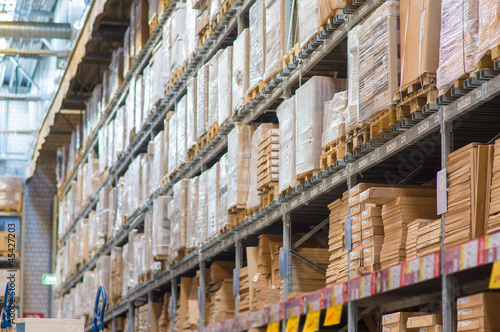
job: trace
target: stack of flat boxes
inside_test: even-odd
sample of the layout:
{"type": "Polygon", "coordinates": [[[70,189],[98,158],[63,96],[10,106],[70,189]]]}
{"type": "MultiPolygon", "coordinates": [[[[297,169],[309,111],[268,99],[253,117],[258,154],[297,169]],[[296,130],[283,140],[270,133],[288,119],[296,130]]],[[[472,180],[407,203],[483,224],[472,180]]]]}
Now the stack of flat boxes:
{"type": "Polygon", "coordinates": [[[347,253],[345,249],[345,234],[344,229],[345,217],[348,211],[348,194],[346,191],[341,198],[328,205],[330,211],[329,234],[329,241],[330,263],[327,269],[326,276],[327,285],[331,285],[347,278],[347,264],[348,260],[347,253]]]}
{"type": "Polygon", "coordinates": [[[494,147],[494,152],[492,170],[491,184],[490,197],[488,227],[488,231],[489,233],[500,230],[500,140],[496,140],[494,147]]]}
{"type": "Polygon", "coordinates": [[[497,330],[500,325],[500,317],[498,314],[500,306],[500,293],[486,292],[456,299],[457,301],[457,316],[458,326],[457,331],[475,331],[484,332],[497,330]]]}
{"type": "Polygon", "coordinates": [[[421,257],[432,252],[440,250],[441,244],[441,219],[426,219],[418,218],[409,223],[408,228],[406,251],[406,259],[409,260],[417,257],[421,257]]]}
{"type": "Polygon", "coordinates": [[[232,293],[234,261],[217,261],[211,264],[208,277],[208,286],[209,292],[208,296],[209,320],[208,319],[209,324],[214,324],[220,321],[234,317],[234,297],[232,293]]]}
{"type": "Polygon", "coordinates": [[[268,191],[268,188],[277,186],[279,182],[279,129],[272,129],[265,133],[259,141],[258,151],[257,176],[257,189],[263,191],[268,191]]]}
{"type": "Polygon", "coordinates": [[[397,312],[395,313],[387,314],[382,317],[382,330],[385,332],[406,332],[407,330],[406,326],[408,318],[422,313],[410,312],[397,312]]]}
{"type": "Polygon", "coordinates": [[[442,328],[441,321],[442,323],[442,318],[441,314],[430,314],[419,316],[421,315],[409,317],[407,321],[406,327],[408,331],[429,332],[442,332],[442,328]]]}

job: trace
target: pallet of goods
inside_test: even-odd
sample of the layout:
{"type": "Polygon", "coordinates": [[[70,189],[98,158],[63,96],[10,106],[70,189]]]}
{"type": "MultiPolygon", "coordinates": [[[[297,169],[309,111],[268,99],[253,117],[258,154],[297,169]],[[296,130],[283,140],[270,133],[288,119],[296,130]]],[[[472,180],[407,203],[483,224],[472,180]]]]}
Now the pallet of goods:
{"type": "Polygon", "coordinates": [[[233,276],[234,262],[213,262],[210,267],[208,279],[208,308],[209,313],[208,320],[209,324],[214,324],[234,317],[234,307],[235,301],[233,293],[233,276]]]}
{"type": "Polygon", "coordinates": [[[489,214],[487,231],[489,233],[500,230],[500,140],[497,140],[494,145],[494,152],[492,169],[491,186],[489,197],[489,214]]]}
{"type": "Polygon", "coordinates": [[[330,218],[329,227],[329,238],[328,240],[330,256],[330,261],[326,273],[326,284],[329,286],[341,281],[345,278],[347,278],[348,269],[347,268],[348,261],[347,252],[345,249],[345,236],[344,227],[345,217],[348,213],[348,195],[346,191],[341,198],[328,205],[330,211],[329,220],[330,218]]]}
{"type": "Polygon", "coordinates": [[[441,235],[442,223],[441,219],[425,219],[419,218],[412,221],[408,224],[408,230],[406,244],[406,260],[410,260],[418,257],[422,257],[428,253],[439,251],[441,247],[441,235]]]}
{"type": "Polygon", "coordinates": [[[493,331],[499,326],[500,322],[498,314],[498,301],[500,300],[499,293],[489,292],[485,292],[463,297],[457,299],[457,331],[493,331]]]}
{"type": "Polygon", "coordinates": [[[383,331],[388,332],[400,332],[407,331],[406,327],[408,319],[415,316],[422,315],[422,313],[414,312],[394,312],[396,313],[387,314],[382,316],[382,327],[383,331]]]}
{"type": "Polygon", "coordinates": [[[321,170],[324,170],[330,166],[334,166],[337,161],[342,161],[345,156],[347,151],[346,140],[346,132],[345,125],[347,101],[347,91],[343,91],[335,94],[332,100],[325,102],[324,107],[324,113],[323,126],[322,141],[321,170]]]}

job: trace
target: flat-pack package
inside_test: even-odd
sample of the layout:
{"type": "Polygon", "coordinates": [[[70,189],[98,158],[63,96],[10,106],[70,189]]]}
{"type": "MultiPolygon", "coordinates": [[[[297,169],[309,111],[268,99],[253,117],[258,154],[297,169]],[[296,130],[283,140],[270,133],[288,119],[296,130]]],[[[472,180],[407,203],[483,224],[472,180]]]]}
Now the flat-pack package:
{"type": "Polygon", "coordinates": [[[208,64],[204,64],[198,71],[196,80],[197,84],[196,95],[197,93],[196,102],[196,120],[197,118],[196,125],[197,139],[201,138],[205,135],[207,131],[208,113],[208,85],[209,77],[208,64]]]}
{"type": "Polygon", "coordinates": [[[265,59],[265,23],[266,25],[265,7],[264,0],[256,0],[254,4],[251,7],[249,12],[250,22],[250,60],[249,75],[250,73],[249,82],[249,90],[252,90],[260,84],[263,78],[265,59]]]}
{"type": "Polygon", "coordinates": [[[216,237],[218,233],[219,225],[218,226],[219,218],[220,199],[219,176],[219,162],[218,162],[206,171],[207,175],[207,240],[209,240],[216,237]]]}
{"type": "Polygon", "coordinates": [[[265,13],[266,17],[265,22],[265,67],[263,79],[266,81],[271,78],[281,70],[283,64],[282,59],[286,51],[285,48],[285,44],[287,35],[285,32],[285,0],[264,0],[265,4],[265,13]]]}
{"type": "Polygon", "coordinates": [[[218,68],[219,60],[218,60],[221,55],[223,51],[219,50],[209,61],[207,64],[208,68],[208,75],[209,79],[208,84],[208,108],[207,127],[207,131],[213,126],[218,123],[219,109],[219,97],[218,89],[219,91],[218,80],[218,76],[219,72],[218,68]]]}
{"type": "Polygon", "coordinates": [[[171,236],[171,223],[168,217],[168,204],[171,200],[171,197],[165,196],[160,196],[153,201],[152,231],[152,253],[153,257],[158,259],[167,257],[169,253],[170,244],[171,236]]]}
{"type": "Polygon", "coordinates": [[[235,208],[244,208],[247,202],[249,186],[249,173],[251,149],[251,137],[256,128],[253,126],[236,126],[228,135],[228,151],[227,155],[228,161],[228,167],[227,171],[228,179],[228,210],[235,208]]]}
{"type": "Polygon", "coordinates": [[[196,80],[196,76],[187,81],[186,106],[186,147],[188,152],[196,145],[197,141],[197,114],[196,110],[197,104],[197,96],[196,89],[197,85],[196,80]]]}
{"type": "Polygon", "coordinates": [[[336,92],[332,100],[325,102],[324,107],[323,129],[321,146],[324,148],[329,144],[337,140],[346,135],[345,122],[347,102],[347,91],[336,92]]]}
{"type": "Polygon", "coordinates": [[[276,112],[279,122],[279,133],[280,141],[279,152],[280,150],[279,159],[279,165],[280,169],[279,178],[279,191],[281,192],[289,188],[292,188],[296,186],[296,161],[295,163],[296,156],[295,151],[296,141],[295,124],[296,126],[295,115],[295,96],[283,101],[278,107],[276,112]]]}
{"type": "Polygon", "coordinates": [[[232,68],[233,52],[233,48],[234,47],[230,46],[225,49],[221,53],[218,58],[218,99],[219,103],[218,114],[218,120],[219,126],[221,126],[232,117],[232,68]]]}
{"type": "Polygon", "coordinates": [[[249,87],[249,75],[250,53],[250,29],[244,29],[235,40],[233,44],[232,76],[232,114],[241,107],[244,105],[244,98],[249,87]]]}
{"type": "Polygon", "coordinates": [[[178,156],[177,151],[177,119],[178,113],[174,113],[166,123],[168,124],[168,175],[170,176],[174,173],[177,168],[177,160],[178,156]]]}
{"type": "Polygon", "coordinates": [[[394,103],[393,97],[393,93],[399,86],[399,74],[400,70],[399,51],[399,1],[393,1],[391,0],[380,6],[363,24],[358,34],[359,48],[359,91],[358,120],[360,123],[369,122],[381,111],[392,108],[394,103]]]}

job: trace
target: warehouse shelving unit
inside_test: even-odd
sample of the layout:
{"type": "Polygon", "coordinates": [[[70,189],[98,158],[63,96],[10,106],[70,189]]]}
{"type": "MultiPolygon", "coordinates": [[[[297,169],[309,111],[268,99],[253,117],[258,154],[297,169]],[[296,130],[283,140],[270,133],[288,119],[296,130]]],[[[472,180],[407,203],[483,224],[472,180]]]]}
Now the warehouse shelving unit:
{"type": "MultiPolygon", "coordinates": [[[[105,322],[115,322],[116,317],[129,312],[129,332],[133,326],[134,302],[138,300],[152,301],[155,292],[170,285],[172,294],[177,292],[177,278],[198,269],[204,271],[205,263],[225,253],[235,255],[236,267],[240,269],[242,262],[242,249],[246,243],[255,241],[255,235],[267,230],[283,233],[285,251],[289,262],[292,252],[291,233],[313,234],[308,230],[319,231],[328,223],[326,206],[355,184],[361,174],[364,182],[376,182],[390,170],[396,182],[412,180],[429,181],[433,179],[437,170],[444,168],[452,143],[463,145],[473,140],[490,140],[497,134],[500,117],[492,112],[500,103],[500,75],[495,76],[445,106],[428,105],[421,117],[406,121],[405,126],[372,142],[361,154],[348,156],[345,160],[323,171],[233,228],[209,242],[129,292],[127,298],[106,311],[105,322]],[[403,172],[398,169],[402,161],[421,156],[429,166],[426,170],[419,169],[417,163],[403,172]],[[473,125],[486,115],[490,124],[478,129],[473,125]]],[[[477,273],[488,277],[492,261],[500,259],[496,248],[500,248],[500,236],[492,234],[489,238],[489,248],[478,246],[476,262],[472,261],[469,265],[460,264],[460,250],[453,248],[428,255],[408,264],[414,268],[407,274],[400,265],[294,299],[283,302],[244,317],[219,324],[212,331],[232,331],[246,321],[256,321],[258,326],[329,307],[336,304],[348,304],[348,331],[357,331],[356,322],[368,314],[387,312],[441,300],[443,309],[443,330],[452,332],[454,324],[454,301],[458,295],[487,288],[486,278],[470,279],[477,273]],[[404,283],[388,276],[406,275],[404,283]],[[457,294],[458,285],[463,286],[457,294]]],[[[349,29],[359,24],[385,0],[357,1],[316,37],[314,41],[251,102],[238,111],[214,139],[180,170],[178,174],[155,192],[145,205],[139,208],[116,235],[112,238],[72,276],[61,285],[58,294],[64,294],[82,280],[84,272],[94,268],[99,257],[108,254],[114,246],[123,244],[131,230],[143,224],[145,214],[152,206],[153,199],[161,195],[172,195],[172,185],[179,180],[196,175],[224,153],[227,146],[227,133],[237,124],[250,124],[262,117],[266,110],[272,109],[280,98],[287,99],[309,73],[337,71],[345,74],[345,42],[349,29]]],[[[244,17],[254,0],[245,0],[235,3],[216,31],[197,53],[177,83],[150,116],[127,150],[112,168],[60,240],[64,242],[79,220],[95,208],[99,192],[105,186],[116,181],[162,126],[165,118],[185,92],[187,80],[223,46],[224,42],[234,40],[234,30],[241,31],[244,26],[244,17]]],[[[173,0],[160,17],[158,24],[145,46],[137,56],[122,85],[114,94],[110,103],[60,192],[66,192],[78,169],[97,142],[98,130],[110,121],[124,100],[128,86],[134,77],[143,70],[151,56],[154,46],[160,41],[162,28],[177,2],[173,0]]],[[[285,278],[284,300],[288,296],[290,267],[285,278]]],[[[200,275],[200,284],[206,285],[205,274],[200,275]]],[[[484,239],[474,239],[470,243],[484,243],[484,239]]],[[[201,294],[201,307],[205,307],[205,297],[201,294]]],[[[203,314],[199,325],[204,327],[203,314]]],[[[87,323],[86,332],[92,327],[87,323]]]]}

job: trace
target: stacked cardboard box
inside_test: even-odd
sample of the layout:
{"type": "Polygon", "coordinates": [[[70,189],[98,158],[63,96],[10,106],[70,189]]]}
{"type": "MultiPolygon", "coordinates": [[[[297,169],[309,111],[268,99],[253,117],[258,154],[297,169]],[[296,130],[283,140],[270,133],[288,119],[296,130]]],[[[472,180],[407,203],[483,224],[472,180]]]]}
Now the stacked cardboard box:
{"type": "Polygon", "coordinates": [[[498,314],[498,305],[500,298],[500,293],[486,292],[460,298],[457,299],[457,316],[458,326],[457,331],[495,331],[500,324],[500,318],[498,314]]]}
{"type": "Polygon", "coordinates": [[[115,247],[111,250],[110,261],[110,285],[111,287],[110,292],[110,296],[111,301],[115,302],[119,302],[121,298],[122,291],[123,277],[123,249],[120,247],[115,247]]]}
{"type": "Polygon", "coordinates": [[[341,198],[328,205],[330,211],[329,234],[329,241],[330,263],[327,269],[326,276],[326,281],[327,285],[331,285],[347,277],[347,265],[348,261],[347,252],[345,249],[345,234],[344,229],[345,217],[348,213],[348,194],[346,191],[341,198]]]}
{"type": "Polygon", "coordinates": [[[420,315],[407,318],[406,328],[411,331],[434,332],[442,332],[442,328],[441,321],[442,323],[442,318],[441,314],[429,314],[425,315],[420,315]]]}
{"type": "Polygon", "coordinates": [[[151,331],[155,332],[159,331],[159,318],[161,314],[162,307],[162,303],[158,303],[152,302],[136,307],[135,311],[134,320],[134,332],[142,332],[151,331]]]}
{"type": "Polygon", "coordinates": [[[180,290],[179,291],[179,295],[177,301],[177,305],[174,324],[174,331],[181,331],[185,325],[188,314],[189,307],[188,302],[190,292],[192,283],[192,278],[185,277],[181,277],[179,286],[180,290]]]}
{"type": "Polygon", "coordinates": [[[199,321],[198,297],[199,277],[199,270],[196,275],[191,280],[191,284],[189,293],[188,298],[188,307],[186,312],[186,316],[182,330],[185,331],[191,331],[196,329],[198,325],[199,321]]]}
{"type": "Polygon", "coordinates": [[[406,259],[409,260],[414,258],[423,256],[429,253],[434,252],[439,250],[441,246],[441,219],[423,219],[419,218],[414,220],[408,224],[407,242],[406,249],[406,259]]]}
{"type": "Polygon", "coordinates": [[[485,223],[489,212],[487,195],[490,191],[491,172],[493,152],[492,146],[478,143],[472,143],[450,154],[447,164],[447,172],[449,188],[448,197],[448,211],[446,214],[445,237],[445,246],[451,246],[485,234],[485,223]]]}
{"type": "Polygon", "coordinates": [[[280,151],[279,160],[279,165],[280,169],[279,176],[279,191],[280,193],[288,189],[296,186],[295,149],[296,142],[295,125],[295,98],[293,97],[282,102],[277,108],[276,112],[279,122],[280,151]]]}
{"type": "Polygon", "coordinates": [[[253,286],[253,278],[256,276],[258,268],[257,264],[258,260],[258,247],[247,247],[246,250],[247,262],[247,266],[240,269],[240,273],[239,290],[240,300],[239,313],[249,312],[251,308],[252,299],[253,293],[252,294],[253,286]]]}
{"type": "Polygon", "coordinates": [[[493,232],[500,229],[500,140],[496,140],[494,147],[494,153],[492,171],[491,183],[491,187],[489,201],[489,209],[488,228],[488,232],[493,232]]]}
{"type": "Polygon", "coordinates": [[[257,190],[263,190],[279,185],[279,129],[275,125],[275,129],[268,130],[266,134],[262,135],[258,143],[257,180],[257,190]]]}
{"type": "Polygon", "coordinates": [[[170,318],[169,312],[170,306],[170,293],[166,292],[163,296],[163,304],[161,309],[161,313],[158,320],[158,331],[161,332],[170,332],[169,326],[170,318]]]}
{"type": "Polygon", "coordinates": [[[384,332],[403,332],[407,331],[406,326],[408,318],[416,315],[420,315],[422,313],[410,312],[397,312],[395,313],[387,314],[382,317],[382,328],[384,332]]]}
{"type": "Polygon", "coordinates": [[[208,296],[209,318],[209,323],[212,324],[234,317],[234,304],[235,302],[233,294],[233,278],[234,261],[224,262],[221,261],[212,263],[210,267],[210,272],[208,278],[208,288],[209,292],[208,296]]]}

